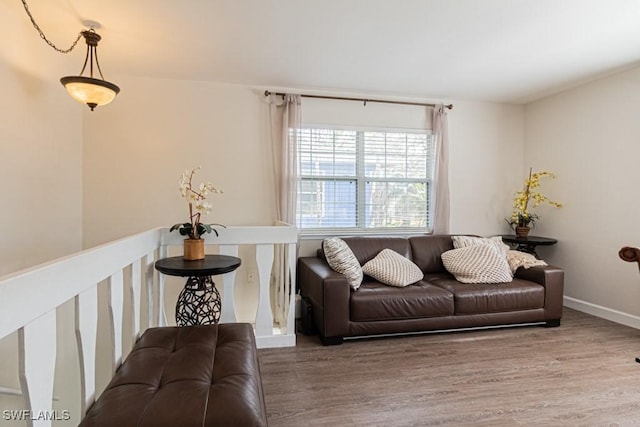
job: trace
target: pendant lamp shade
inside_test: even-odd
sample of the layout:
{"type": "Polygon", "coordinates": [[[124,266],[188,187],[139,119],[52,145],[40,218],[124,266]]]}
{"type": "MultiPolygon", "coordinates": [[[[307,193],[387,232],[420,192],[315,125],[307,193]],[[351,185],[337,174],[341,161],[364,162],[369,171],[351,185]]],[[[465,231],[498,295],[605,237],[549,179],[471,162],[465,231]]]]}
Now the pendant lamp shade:
{"type": "Polygon", "coordinates": [[[118,86],[105,80],[102,74],[98,60],[97,53],[97,46],[98,42],[101,38],[95,31],[91,30],[82,32],[87,44],[87,51],[84,64],[79,76],[69,76],[59,79],[69,94],[77,101],[86,104],[93,111],[95,107],[105,105],[111,102],[120,91],[118,86]],[[93,74],[94,66],[94,58],[96,67],[102,79],[95,78],[93,74]],[[89,63],[89,77],[83,76],[86,68],[89,63]]]}
{"type": "Polygon", "coordinates": [[[119,91],[119,87],[112,83],[102,80],[88,77],[78,76],[70,76],[61,78],[61,82],[65,87],[72,98],[81,103],[86,104],[93,110],[97,106],[102,106],[111,103],[119,91]]]}

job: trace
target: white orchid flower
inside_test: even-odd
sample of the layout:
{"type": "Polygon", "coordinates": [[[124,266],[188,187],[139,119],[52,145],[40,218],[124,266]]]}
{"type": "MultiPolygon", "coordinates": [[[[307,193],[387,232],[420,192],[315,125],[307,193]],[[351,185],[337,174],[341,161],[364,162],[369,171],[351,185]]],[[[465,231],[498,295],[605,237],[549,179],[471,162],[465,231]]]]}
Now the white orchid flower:
{"type": "MultiPolygon", "coordinates": [[[[211,203],[205,201],[208,194],[221,194],[224,192],[218,189],[210,182],[201,183],[195,190],[192,182],[193,176],[201,167],[201,165],[191,170],[187,169],[180,177],[178,181],[181,196],[186,199],[189,206],[189,221],[191,224],[191,231],[188,238],[196,239],[201,237],[197,231],[201,215],[205,215],[211,213],[212,209],[211,203]]],[[[175,229],[180,229],[184,225],[180,223],[172,226],[171,231],[175,229]]]]}

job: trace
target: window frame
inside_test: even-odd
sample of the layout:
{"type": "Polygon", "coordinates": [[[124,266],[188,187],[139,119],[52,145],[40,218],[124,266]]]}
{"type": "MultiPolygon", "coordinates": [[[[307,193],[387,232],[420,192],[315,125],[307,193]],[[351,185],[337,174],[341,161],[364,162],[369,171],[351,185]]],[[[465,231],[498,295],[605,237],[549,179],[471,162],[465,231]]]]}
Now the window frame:
{"type": "MultiPolygon", "coordinates": [[[[365,165],[364,132],[400,133],[419,134],[427,136],[427,144],[434,144],[432,129],[426,129],[354,125],[338,125],[311,123],[303,123],[300,129],[323,129],[336,131],[356,131],[356,176],[337,175],[331,177],[333,181],[355,181],[357,186],[356,193],[356,222],[361,224],[365,222],[366,209],[358,209],[366,205],[366,187],[368,182],[375,182],[424,183],[428,189],[427,212],[432,222],[434,212],[432,208],[435,194],[436,147],[434,146],[431,153],[432,165],[428,165],[429,155],[427,155],[427,167],[424,180],[417,178],[381,178],[365,176],[365,165]],[[431,174],[427,173],[430,166],[431,174]]],[[[298,165],[297,190],[296,222],[301,239],[313,239],[334,236],[400,236],[432,234],[433,230],[433,224],[427,224],[423,227],[328,227],[324,228],[314,227],[302,227],[297,225],[300,206],[300,185],[303,180],[311,181],[315,179],[321,181],[327,181],[316,176],[302,176],[301,171],[301,159],[299,155],[299,140],[296,155],[296,161],[298,165]]]]}

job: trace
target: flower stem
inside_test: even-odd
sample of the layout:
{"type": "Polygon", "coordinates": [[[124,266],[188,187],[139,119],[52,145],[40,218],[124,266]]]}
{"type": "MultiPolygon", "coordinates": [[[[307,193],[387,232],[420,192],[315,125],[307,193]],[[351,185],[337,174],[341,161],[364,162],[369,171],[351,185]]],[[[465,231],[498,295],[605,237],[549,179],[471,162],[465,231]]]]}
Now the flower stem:
{"type": "Polygon", "coordinates": [[[528,212],[528,206],[530,199],[530,190],[532,174],[532,167],[530,167],[530,172],[525,191],[525,200],[526,200],[523,213],[527,214],[528,212]]]}
{"type": "Polygon", "coordinates": [[[194,221],[193,207],[192,203],[189,203],[189,214],[190,220],[192,227],[192,229],[189,237],[193,239],[197,239],[197,227],[194,221]]]}

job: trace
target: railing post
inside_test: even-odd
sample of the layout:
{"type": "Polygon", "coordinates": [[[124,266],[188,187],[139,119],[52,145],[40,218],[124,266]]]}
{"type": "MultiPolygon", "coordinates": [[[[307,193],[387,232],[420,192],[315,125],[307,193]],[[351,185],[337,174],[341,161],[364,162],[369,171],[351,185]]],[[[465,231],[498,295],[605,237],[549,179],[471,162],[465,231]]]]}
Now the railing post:
{"type": "Polygon", "coordinates": [[[112,345],[111,370],[113,376],[116,370],[120,365],[122,360],[122,330],[123,298],[123,273],[120,271],[109,277],[108,282],[109,301],[108,308],[110,319],[110,329],[112,341],[112,345]]]}
{"type": "MultiPolygon", "coordinates": [[[[168,324],[166,315],[165,306],[165,276],[162,274],[157,274],[158,287],[157,290],[158,315],[157,324],[162,327],[168,324]]],[[[167,257],[167,246],[161,246],[159,252],[159,259],[167,257]]]]}
{"type": "MultiPolygon", "coordinates": [[[[25,397],[26,407],[32,414],[52,412],[53,389],[56,357],[56,314],[54,310],[46,313],[19,329],[19,374],[22,392],[25,397]]],[[[27,417],[27,426],[51,426],[51,420],[27,417]]]]}
{"type": "MultiPolygon", "coordinates": [[[[234,286],[236,275],[235,269],[233,272],[224,274],[221,277],[223,288],[223,297],[220,322],[223,323],[232,323],[237,321],[235,306],[234,286]]],[[[220,255],[238,256],[238,245],[220,245],[220,255]]]]}
{"type": "Polygon", "coordinates": [[[141,293],[141,269],[142,259],[137,259],[131,266],[131,285],[130,289],[131,299],[132,324],[133,338],[133,344],[140,337],[140,321],[141,303],[140,299],[141,293]]]}
{"type": "Polygon", "coordinates": [[[75,298],[75,326],[80,368],[81,404],[81,409],[83,416],[94,401],[95,397],[95,372],[96,352],[97,330],[97,310],[98,302],[96,285],[79,294],[75,298]]]}
{"type": "Polygon", "coordinates": [[[256,319],[256,325],[255,329],[256,335],[261,337],[273,335],[273,316],[270,299],[270,279],[274,256],[274,244],[260,244],[256,246],[256,258],[259,280],[259,298],[256,319]]]}
{"type": "Polygon", "coordinates": [[[155,251],[147,253],[146,258],[145,277],[146,281],[147,301],[147,328],[156,326],[155,320],[154,293],[154,277],[155,271],[154,267],[155,255],[155,251]]]}
{"type": "Polygon", "coordinates": [[[287,317],[286,334],[295,336],[295,310],[296,288],[296,278],[297,244],[289,244],[288,247],[288,276],[286,279],[289,286],[289,307],[287,317]]]}

